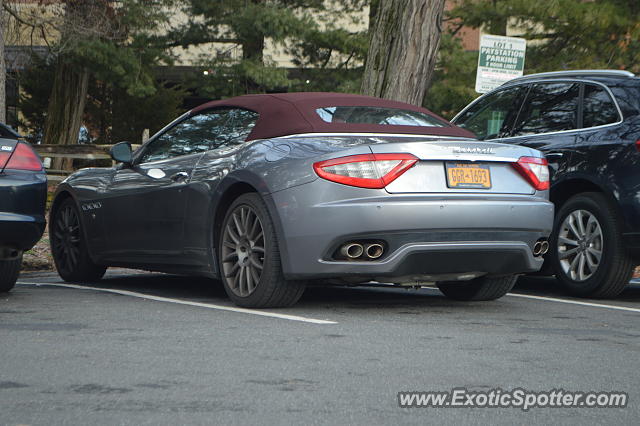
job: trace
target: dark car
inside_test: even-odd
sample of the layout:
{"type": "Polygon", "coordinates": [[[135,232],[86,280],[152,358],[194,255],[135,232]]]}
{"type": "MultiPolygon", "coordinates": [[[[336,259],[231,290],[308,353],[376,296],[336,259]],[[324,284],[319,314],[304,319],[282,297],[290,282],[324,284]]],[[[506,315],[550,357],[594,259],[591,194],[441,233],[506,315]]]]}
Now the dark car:
{"type": "Polygon", "coordinates": [[[14,286],[20,271],[23,252],[32,248],[41,237],[45,227],[45,208],[47,192],[47,180],[42,164],[38,156],[32,149],[29,144],[23,141],[20,135],[7,126],[0,124],[0,292],[10,291],[14,286]]]}
{"type": "Polygon", "coordinates": [[[629,282],[640,255],[640,79],[630,72],[601,70],[578,70],[535,74],[515,79],[480,97],[469,105],[453,119],[454,123],[473,132],[480,139],[527,146],[543,151],[550,164],[552,184],[550,198],[556,205],[555,223],[543,271],[553,275],[575,295],[607,298],[617,296],[629,282]]]}
{"type": "Polygon", "coordinates": [[[510,290],[518,273],[539,270],[553,219],[553,206],[548,200],[548,168],[540,152],[529,148],[476,141],[471,134],[424,109],[407,104],[363,96],[323,93],[293,93],[244,96],[206,104],[181,116],[132,154],[129,143],[115,144],[111,154],[120,164],[111,168],[85,169],[74,174],[58,186],[50,221],[52,252],[60,277],[73,282],[101,278],[107,266],[116,265],[221,278],[228,295],[237,304],[250,307],[285,306],[296,303],[309,279],[326,279],[354,284],[373,281],[412,286],[435,282],[448,297],[467,300],[494,300],[510,290]]]}

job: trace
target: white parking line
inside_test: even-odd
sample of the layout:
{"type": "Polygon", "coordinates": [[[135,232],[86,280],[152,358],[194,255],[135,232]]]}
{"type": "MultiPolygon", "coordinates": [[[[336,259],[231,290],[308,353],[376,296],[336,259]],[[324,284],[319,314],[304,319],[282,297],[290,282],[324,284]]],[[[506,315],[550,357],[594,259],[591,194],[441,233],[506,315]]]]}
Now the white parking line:
{"type": "Polygon", "coordinates": [[[507,296],[517,297],[538,300],[542,300],[562,303],[569,304],[608,309],[627,311],[640,313],[640,308],[633,308],[621,306],[593,303],[571,300],[549,297],[530,295],[522,294],[508,293],[507,296]]]}
{"type": "Polygon", "coordinates": [[[170,298],[123,290],[83,286],[79,285],[58,283],[45,283],[23,282],[20,281],[16,284],[38,286],[51,286],[69,288],[111,293],[139,298],[148,300],[186,305],[225,311],[235,312],[267,317],[317,324],[338,324],[335,321],[323,320],[293,315],[235,307],[205,303],[170,298]]]}

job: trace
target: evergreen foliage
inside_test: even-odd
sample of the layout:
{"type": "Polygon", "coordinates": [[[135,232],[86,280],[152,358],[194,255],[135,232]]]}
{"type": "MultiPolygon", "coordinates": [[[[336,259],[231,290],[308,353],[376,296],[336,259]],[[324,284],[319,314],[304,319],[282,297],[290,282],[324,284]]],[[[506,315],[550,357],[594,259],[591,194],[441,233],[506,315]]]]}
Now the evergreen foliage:
{"type": "Polygon", "coordinates": [[[517,36],[526,38],[528,42],[525,66],[525,73],[569,69],[593,69],[598,68],[623,69],[640,73],[640,3],[636,0],[599,0],[595,1],[573,0],[552,0],[540,1],[518,0],[460,0],[458,6],[451,13],[451,17],[460,19],[466,26],[494,28],[513,28],[517,36]]]}
{"type": "Polygon", "coordinates": [[[224,0],[213,2],[206,0],[186,0],[183,12],[190,17],[189,21],[176,27],[162,38],[167,46],[206,46],[212,43],[227,43],[218,46],[200,61],[206,73],[203,77],[197,76],[199,95],[216,98],[251,93],[296,90],[322,90],[327,87],[337,90],[354,91],[357,87],[358,73],[352,71],[361,69],[367,47],[367,32],[349,32],[340,26],[340,22],[360,19],[358,14],[351,13],[363,9],[368,0],[347,0],[328,2],[321,0],[224,0]],[[290,64],[278,63],[276,58],[264,54],[267,46],[271,47],[270,51],[293,56],[290,64]],[[321,78],[316,78],[318,69],[325,70],[321,78]]]}

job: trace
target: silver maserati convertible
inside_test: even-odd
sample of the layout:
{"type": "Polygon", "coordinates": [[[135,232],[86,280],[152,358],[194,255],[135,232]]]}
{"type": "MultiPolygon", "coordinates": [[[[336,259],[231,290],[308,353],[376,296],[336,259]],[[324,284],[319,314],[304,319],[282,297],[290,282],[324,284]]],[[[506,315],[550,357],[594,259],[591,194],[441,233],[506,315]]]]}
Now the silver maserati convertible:
{"type": "Polygon", "coordinates": [[[219,278],[232,301],[244,307],[279,307],[295,304],[310,281],[317,284],[340,282],[351,285],[369,282],[416,286],[435,283],[446,296],[461,300],[489,300],[501,297],[512,288],[518,274],[536,271],[541,267],[553,219],[553,205],[548,201],[549,169],[542,153],[528,147],[476,141],[473,135],[422,108],[387,100],[354,95],[323,93],[294,93],[244,96],[207,103],[178,117],[134,152],[126,141],[111,148],[115,167],[83,169],[59,184],[51,211],[50,228],[52,251],[60,276],[67,281],[98,281],[110,265],[174,273],[219,278]]]}

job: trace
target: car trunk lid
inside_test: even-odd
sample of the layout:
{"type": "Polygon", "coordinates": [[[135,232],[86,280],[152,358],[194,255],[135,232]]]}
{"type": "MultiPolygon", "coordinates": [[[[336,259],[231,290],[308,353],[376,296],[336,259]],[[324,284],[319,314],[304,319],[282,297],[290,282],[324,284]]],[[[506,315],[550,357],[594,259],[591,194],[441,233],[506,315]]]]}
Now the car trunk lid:
{"type": "Polygon", "coordinates": [[[538,151],[526,147],[475,141],[461,140],[459,141],[418,141],[371,144],[370,148],[374,154],[401,153],[410,153],[420,160],[410,169],[385,187],[389,193],[492,193],[515,194],[534,194],[535,188],[518,170],[516,164],[521,157],[543,157],[538,151]]]}

